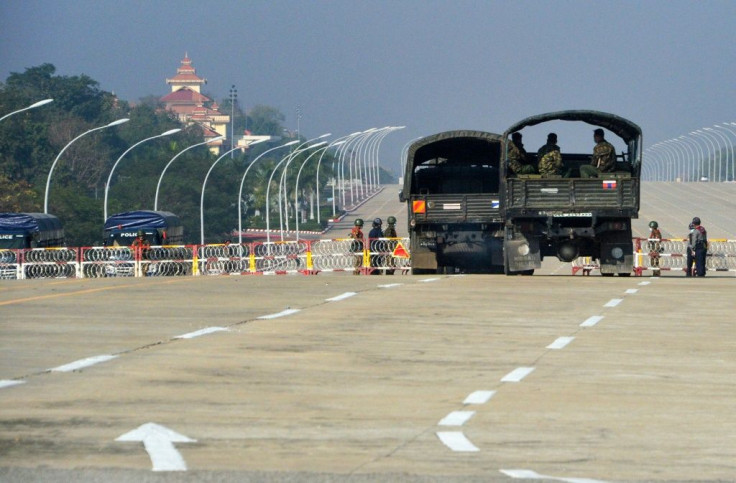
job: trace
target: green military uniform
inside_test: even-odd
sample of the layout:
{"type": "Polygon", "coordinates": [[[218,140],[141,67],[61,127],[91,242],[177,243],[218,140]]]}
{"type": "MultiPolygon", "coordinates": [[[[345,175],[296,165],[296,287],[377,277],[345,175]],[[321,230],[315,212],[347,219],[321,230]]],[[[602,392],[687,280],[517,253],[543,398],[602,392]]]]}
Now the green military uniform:
{"type": "Polygon", "coordinates": [[[533,174],[537,172],[534,165],[529,163],[529,159],[527,153],[521,144],[518,147],[513,141],[509,141],[507,153],[507,160],[509,168],[516,174],[533,174]]]}
{"type": "MultiPolygon", "coordinates": [[[[562,157],[558,146],[553,147],[557,149],[552,149],[538,156],[539,162],[539,173],[542,175],[562,175],[562,157]]],[[[546,146],[539,150],[540,154],[546,146]]]]}
{"type": "MultiPolygon", "coordinates": [[[[394,274],[395,268],[395,261],[393,255],[393,251],[397,244],[397,240],[390,240],[388,243],[389,252],[387,261],[390,268],[385,271],[386,274],[390,275],[394,274]]],[[[396,221],[395,217],[391,216],[388,219],[388,225],[384,233],[384,237],[394,239],[398,237],[395,227],[395,223],[396,221]]]]}
{"type": "Polygon", "coordinates": [[[590,165],[582,166],[580,167],[581,177],[594,177],[601,173],[611,172],[615,171],[616,163],[615,147],[603,139],[594,146],[592,161],[590,165]]]}

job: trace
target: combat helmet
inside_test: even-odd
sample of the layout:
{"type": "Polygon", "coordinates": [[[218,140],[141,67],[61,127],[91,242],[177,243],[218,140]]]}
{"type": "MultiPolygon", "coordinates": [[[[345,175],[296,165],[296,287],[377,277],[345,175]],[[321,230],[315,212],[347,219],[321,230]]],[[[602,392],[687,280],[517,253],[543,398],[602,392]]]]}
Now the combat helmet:
{"type": "Polygon", "coordinates": [[[396,222],[396,218],[393,216],[389,216],[387,219],[387,223],[390,225],[394,225],[396,222]]]}
{"type": "Polygon", "coordinates": [[[361,218],[357,218],[354,222],[354,225],[357,226],[362,227],[364,224],[363,220],[361,218]]]}
{"type": "Polygon", "coordinates": [[[654,229],[658,228],[658,224],[657,221],[652,221],[649,223],[649,227],[653,229],[654,229]]]}
{"type": "Polygon", "coordinates": [[[382,225],[382,221],[381,218],[375,218],[373,221],[373,225],[376,226],[380,226],[382,225]]]}

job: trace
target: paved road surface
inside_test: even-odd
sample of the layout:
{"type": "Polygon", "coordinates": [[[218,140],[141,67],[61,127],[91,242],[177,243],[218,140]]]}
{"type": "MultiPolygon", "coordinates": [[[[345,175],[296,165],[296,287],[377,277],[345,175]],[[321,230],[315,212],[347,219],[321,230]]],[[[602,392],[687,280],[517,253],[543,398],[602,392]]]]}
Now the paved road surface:
{"type": "MultiPolygon", "coordinates": [[[[732,402],[736,399],[733,276],[616,278],[556,276],[361,276],[325,274],[317,276],[229,277],[3,281],[0,288],[0,481],[402,481],[511,481],[509,474],[610,481],[655,480],[732,480],[736,474],[736,424],[732,402]],[[188,472],[152,472],[153,463],[142,442],[116,441],[121,435],[152,421],[197,441],[167,444],[148,441],[155,458],[166,452],[180,454],[188,472]]],[[[698,194],[696,209],[713,236],[730,236],[734,227],[723,207],[736,200],[733,186],[718,187],[716,196],[700,187],[654,184],[636,226],[642,230],[653,215],[667,231],[690,220],[692,209],[676,206],[687,195],[698,194]]],[[[354,214],[365,218],[406,214],[388,189],[354,214]]]]}

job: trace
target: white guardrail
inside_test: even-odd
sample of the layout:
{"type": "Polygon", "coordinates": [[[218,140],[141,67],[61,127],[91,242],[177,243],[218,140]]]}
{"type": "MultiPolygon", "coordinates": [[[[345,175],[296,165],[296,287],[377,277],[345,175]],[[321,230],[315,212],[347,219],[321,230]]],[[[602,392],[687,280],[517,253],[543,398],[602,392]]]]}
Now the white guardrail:
{"type": "Polygon", "coordinates": [[[44,248],[20,250],[0,250],[0,279],[125,277],[272,274],[316,274],[321,272],[352,271],[359,274],[382,273],[407,272],[410,268],[408,238],[380,238],[363,243],[350,239],[312,240],[235,244],[158,246],[142,249],[123,247],[44,248]]]}

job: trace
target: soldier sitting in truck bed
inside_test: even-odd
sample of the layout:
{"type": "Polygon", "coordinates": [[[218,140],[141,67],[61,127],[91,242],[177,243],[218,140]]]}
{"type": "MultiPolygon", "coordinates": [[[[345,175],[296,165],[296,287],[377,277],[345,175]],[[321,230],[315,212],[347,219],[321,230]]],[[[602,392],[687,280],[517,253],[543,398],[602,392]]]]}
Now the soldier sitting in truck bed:
{"type": "Polygon", "coordinates": [[[556,133],[549,133],[547,137],[547,143],[540,148],[537,153],[539,174],[546,176],[559,176],[563,175],[563,163],[562,156],[560,152],[560,148],[557,144],[557,137],[556,133]]]}
{"type": "Polygon", "coordinates": [[[515,131],[511,136],[512,140],[508,145],[507,160],[509,168],[517,175],[526,174],[535,174],[537,171],[535,166],[525,150],[523,146],[521,133],[515,131]]]}
{"type": "Polygon", "coordinates": [[[596,143],[593,153],[592,161],[590,165],[585,165],[580,167],[580,173],[582,178],[597,177],[601,173],[612,172],[616,170],[616,157],[615,148],[605,140],[603,129],[598,128],[594,130],[594,139],[596,143]]]}

